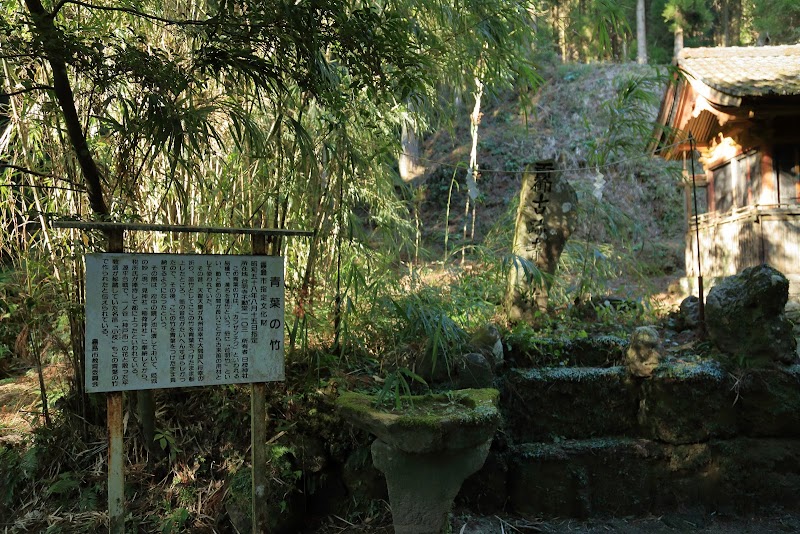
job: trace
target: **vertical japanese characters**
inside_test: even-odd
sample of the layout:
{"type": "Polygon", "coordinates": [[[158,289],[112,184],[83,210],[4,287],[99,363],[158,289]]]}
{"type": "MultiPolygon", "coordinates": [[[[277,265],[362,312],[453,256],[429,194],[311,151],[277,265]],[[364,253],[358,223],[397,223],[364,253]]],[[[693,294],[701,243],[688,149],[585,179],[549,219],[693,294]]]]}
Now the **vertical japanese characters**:
{"type": "Polygon", "coordinates": [[[94,282],[87,290],[86,314],[87,326],[87,358],[90,364],[86,387],[88,391],[111,391],[283,380],[284,293],[283,258],[259,256],[226,256],[143,254],[93,254],[86,257],[87,279],[94,282]]]}
{"type": "Polygon", "coordinates": [[[547,239],[547,230],[545,222],[545,214],[547,210],[547,206],[550,201],[550,194],[552,190],[552,182],[550,175],[553,171],[553,165],[537,164],[531,186],[531,197],[530,201],[532,212],[526,224],[526,228],[529,236],[529,249],[533,254],[534,258],[538,259],[540,251],[547,239]]]}
{"type": "Polygon", "coordinates": [[[577,223],[577,195],[561,173],[557,172],[553,161],[540,161],[535,164],[533,172],[523,175],[512,250],[513,262],[510,269],[504,307],[511,321],[532,320],[535,314],[547,309],[549,289],[562,252],[577,223]]]}

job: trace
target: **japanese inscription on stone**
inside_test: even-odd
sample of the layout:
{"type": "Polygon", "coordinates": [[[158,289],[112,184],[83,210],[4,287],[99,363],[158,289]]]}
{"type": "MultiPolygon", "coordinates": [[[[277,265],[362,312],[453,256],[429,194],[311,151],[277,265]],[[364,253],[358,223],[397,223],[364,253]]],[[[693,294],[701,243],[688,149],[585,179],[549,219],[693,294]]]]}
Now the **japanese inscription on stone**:
{"type": "Polygon", "coordinates": [[[544,161],[535,163],[534,172],[523,175],[512,251],[515,259],[509,275],[505,306],[510,319],[515,321],[532,319],[535,310],[546,310],[550,280],[554,274],[563,249],[577,222],[577,194],[564,177],[556,169],[553,161],[544,161]],[[529,268],[524,267],[526,263],[540,272],[541,277],[532,276],[529,268]]]}
{"type": "Polygon", "coordinates": [[[91,392],[148,389],[272,381],[284,380],[284,266],[282,257],[264,256],[138,254],[105,253],[86,255],[86,389],[91,392]]]}

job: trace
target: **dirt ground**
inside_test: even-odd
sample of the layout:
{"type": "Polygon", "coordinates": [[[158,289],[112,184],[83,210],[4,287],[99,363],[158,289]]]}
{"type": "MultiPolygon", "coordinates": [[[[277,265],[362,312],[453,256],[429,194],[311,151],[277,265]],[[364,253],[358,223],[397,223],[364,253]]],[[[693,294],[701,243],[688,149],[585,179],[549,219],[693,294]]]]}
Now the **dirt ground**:
{"type": "Polygon", "coordinates": [[[454,518],[452,532],[462,534],[495,533],[509,534],[522,532],[559,533],[657,533],[692,532],[717,533],[767,533],[800,532],[800,514],[782,514],[764,517],[729,517],[700,513],[676,513],[655,517],[599,519],[588,521],[568,520],[530,521],[496,518],[454,518]]]}
{"type": "MultiPolygon", "coordinates": [[[[477,516],[469,514],[452,514],[450,523],[452,534],[492,534],[563,533],[624,533],[629,534],[652,533],[656,534],[685,532],[719,534],[749,534],[800,533],[800,513],[776,513],[754,517],[727,516],[702,512],[685,512],[639,518],[613,518],[582,521],[572,519],[535,521],[507,516],[477,516]]],[[[316,533],[321,534],[344,533],[393,533],[391,526],[380,520],[380,525],[368,524],[355,524],[334,516],[316,533]]]]}
{"type": "MultiPolygon", "coordinates": [[[[18,442],[30,433],[35,426],[42,423],[42,405],[38,379],[38,375],[35,369],[30,369],[23,374],[0,380],[0,445],[4,442],[18,442]]],[[[51,364],[44,369],[44,378],[47,385],[48,395],[52,402],[67,390],[68,386],[65,379],[67,375],[66,366],[51,364]]]]}

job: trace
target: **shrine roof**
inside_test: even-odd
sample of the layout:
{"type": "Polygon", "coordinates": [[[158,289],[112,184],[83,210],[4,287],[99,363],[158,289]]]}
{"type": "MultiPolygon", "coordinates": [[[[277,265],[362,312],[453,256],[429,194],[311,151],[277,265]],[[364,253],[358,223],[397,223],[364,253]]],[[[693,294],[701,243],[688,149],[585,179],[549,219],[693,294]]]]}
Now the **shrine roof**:
{"type": "Polygon", "coordinates": [[[678,53],[677,65],[688,76],[725,95],[736,97],[785,96],[800,94],[800,45],[787,45],[783,46],[697,48],[685,48],[678,53]]]}

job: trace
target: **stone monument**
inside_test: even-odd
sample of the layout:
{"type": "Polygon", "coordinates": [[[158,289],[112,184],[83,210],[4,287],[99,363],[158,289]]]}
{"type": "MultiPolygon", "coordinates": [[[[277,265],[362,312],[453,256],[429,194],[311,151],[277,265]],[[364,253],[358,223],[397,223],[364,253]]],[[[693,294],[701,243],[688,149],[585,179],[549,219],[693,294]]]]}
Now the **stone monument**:
{"type": "Polygon", "coordinates": [[[577,196],[574,190],[555,168],[554,161],[536,162],[533,173],[527,173],[523,176],[512,251],[514,260],[509,273],[505,304],[507,314],[512,321],[528,321],[536,310],[547,310],[548,291],[561,254],[577,223],[577,196]]]}

